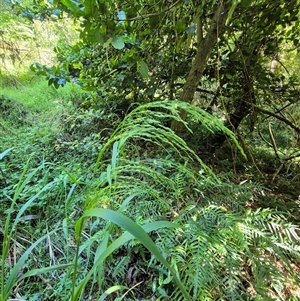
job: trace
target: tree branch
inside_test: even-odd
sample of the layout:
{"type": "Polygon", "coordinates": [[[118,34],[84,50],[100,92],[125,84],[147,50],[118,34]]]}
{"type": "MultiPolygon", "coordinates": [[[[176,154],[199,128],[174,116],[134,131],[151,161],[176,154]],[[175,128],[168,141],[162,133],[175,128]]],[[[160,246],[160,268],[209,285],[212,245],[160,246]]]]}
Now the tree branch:
{"type": "MultiPolygon", "coordinates": [[[[198,85],[201,79],[203,72],[205,69],[209,58],[217,42],[222,28],[225,24],[227,16],[231,1],[220,1],[219,5],[215,11],[213,18],[207,33],[205,37],[201,39],[201,41],[198,45],[197,52],[192,64],[190,71],[183,88],[180,99],[181,101],[190,102],[192,101],[198,85]]],[[[171,127],[176,133],[180,133],[184,124],[175,120],[172,121],[171,127]]],[[[185,121],[187,113],[184,111],[180,111],[180,117],[185,121]]]]}
{"type": "Polygon", "coordinates": [[[293,129],[298,133],[300,133],[300,128],[295,125],[294,123],[282,116],[267,110],[259,107],[255,105],[251,104],[256,110],[260,112],[273,117],[285,123],[293,129]]]}

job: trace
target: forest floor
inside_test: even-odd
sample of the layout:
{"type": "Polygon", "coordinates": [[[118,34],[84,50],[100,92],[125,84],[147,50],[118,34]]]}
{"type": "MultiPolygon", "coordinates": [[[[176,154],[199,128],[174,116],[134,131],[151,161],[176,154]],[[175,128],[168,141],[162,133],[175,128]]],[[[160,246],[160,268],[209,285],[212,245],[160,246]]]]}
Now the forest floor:
{"type": "MultiPolygon", "coordinates": [[[[0,177],[1,197],[11,196],[28,160],[31,168],[37,165],[47,172],[43,174],[41,178],[35,177],[28,183],[24,195],[36,194],[47,181],[61,179],[62,186],[51,188],[46,199],[41,198],[35,206],[33,213],[23,216],[27,230],[17,233],[14,244],[15,250],[11,252],[6,260],[8,265],[16,261],[25,248],[27,240],[33,241],[50,225],[59,224],[64,218],[65,202],[69,201],[68,190],[71,195],[72,182],[77,184],[79,188],[68,215],[80,216],[81,209],[76,204],[82,204],[82,200],[89,189],[80,189],[81,181],[85,182],[93,178],[93,167],[102,145],[107,138],[103,136],[99,142],[99,116],[91,111],[85,113],[74,106],[74,102],[83,96],[82,92],[74,85],[68,85],[65,89],[58,90],[48,87],[46,82],[30,75],[20,79],[2,78],[0,98],[0,154],[11,148],[11,150],[0,162],[1,172],[0,177]],[[46,210],[47,223],[38,218],[40,210],[46,210]],[[29,229],[35,229],[34,233],[28,234],[29,229]],[[45,201],[49,206],[44,209],[45,201]]],[[[270,208],[286,213],[286,223],[300,224],[300,162],[299,157],[283,164],[277,160],[274,154],[263,145],[251,145],[251,140],[256,142],[254,136],[246,142],[254,162],[246,163],[242,156],[232,151],[229,145],[224,145],[213,157],[209,156],[202,158],[221,179],[230,179],[232,184],[241,186],[249,182],[254,188],[252,196],[247,200],[246,205],[251,210],[270,208]]],[[[291,301],[300,300],[300,289],[298,284],[291,281],[281,285],[285,288],[276,288],[281,291],[282,299],[291,301]]],[[[63,238],[57,237],[57,241],[52,242],[54,250],[50,252],[61,253],[63,238]]],[[[293,259],[291,266],[295,273],[300,275],[300,262],[293,259]]],[[[270,257],[270,259],[284,275],[286,270],[281,261],[277,261],[270,257]]],[[[41,300],[33,287],[34,294],[29,300],[41,300]]],[[[23,291],[15,288],[15,296],[21,296],[23,291]]],[[[41,275],[39,281],[51,286],[41,275]]],[[[49,255],[54,260],[60,260],[59,255],[49,255]]],[[[2,206],[1,215],[6,213],[8,209],[2,206]]],[[[148,279],[144,279],[145,283],[153,278],[151,272],[148,279]]],[[[26,281],[28,292],[32,283],[26,281]]],[[[140,275],[145,267],[140,263],[140,275]]],[[[163,288],[160,293],[164,296],[166,292],[163,288]]],[[[3,233],[4,220],[0,225],[3,233]]],[[[34,260],[40,260],[37,253],[34,260]]],[[[111,133],[113,128],[105,131],[111,133]]]]}

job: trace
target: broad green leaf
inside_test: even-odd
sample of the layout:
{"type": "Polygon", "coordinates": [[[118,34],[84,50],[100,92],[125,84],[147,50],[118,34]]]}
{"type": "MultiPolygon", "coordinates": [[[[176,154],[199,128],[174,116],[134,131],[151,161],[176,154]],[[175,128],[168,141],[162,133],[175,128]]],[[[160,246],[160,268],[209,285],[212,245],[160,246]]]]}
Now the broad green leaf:
{"type": "Polygon", "coordinates": [[[93,16],[97,13],[96,10],[97,6],[96,5],[95,6],[96,2],[92,0],[92,1],[90,0],[88,1],[84,1],[84,10],[83,10],[86,16],[89,17],[93,16]]]}
{"type": "MultiPolygon", "coordinates": [[[[156,246],[143,227],[137,224],[127,217],[122,214],[118,212],[113,211],[109,209],[99,209],[97,208],[86,211],[83,215],[82,218],[77,221],[76,226],[76,231],[79,235],[78,230],[82,230],[83,224],[83,219],[90,217],[98,217],[103,218],[112,222],[116,224],[126,230],[143,244],[158,260],[168,268],[174,278],[176,283],[178,287],[181,291],[186,300],[191,300],[191,298],[187,292],[185,288],[178,277],[177,274],[170,265],[161,254],[156,246]]],[[[123,245],[127,241],[130,236],[126,235],[126,240],[124,236],[125,232],[122,236],[123,242],[118,239],[111,244],[107,248],[100,256],[97,261],[94,265],[92,269],[85,278],[76,289],[75,293],[72,297],[72,301],[78,300],[80,296],[83,291],[86,284],[91,277],[91,273],[97,266],[99,264],[116,249],[123,245]]],[[[178,227],[178,225],[165,221],[160,222],[161,227],[178,227]]]]}
{"type": "Polygon", "coordinates": [[[96,28],[94,31],[94,38],[97,43],[100,43],[100,45],[103,45],[105,40],[104,37],[104,35],[102,35],[99,28],[96,28]]]}
{"type": "Polygon", "coordinates": [[[62,4],[63,4],[71,11],[76,15],[83,15],[82,9],[80,8],[80,4],[82,4],[78,2],[73,0],[61,0],[62,4]]]}
{"type": "Polygon", "coordinates": [[[160,17],[158,15],[154,15],[150,17],[149,20],[150,30],[154,30],[157,26],[157,23],[158,25],[160,21],[160,17]]]}
{"type": "Polygon", "coordinates": [[[147,64],[142,60],[143,61],[139,61],[138,64],[138,71],[144,79],[145,78],[149,78],[149,72],[147,64]]]}
{"type": "MultiPolygon", "coordinates": [[[[87,283],[92,276],[96,269],[98,269],[98,266],[102,264],[105,259],[113,252],[122,246],[130,240],[135,237],[129,232],[125,232],[117,239],[111,243],[99,257],[91,269],[81,283],[76,287],[75,292],[71,299],[72,301],[79,300],[80,295],[83,291],[87,283]]],[[[147,224],[142,227],[147,233],[157,230],[164,227],[176,227],[178,226],[169,222],[162,221],[152,222],[154,223],[147,224]]],[[[82,230],[84,219],[82,218],[76,222],[75,228],[78,238],[82,230]]]]}
{"type": "Polygon", "coordinates": [[[111,43],[114,48],[120,50],[124,48],[125,47],[125,43],[123,41],[120,37],[115,36],[112,40],[111,43]]]}

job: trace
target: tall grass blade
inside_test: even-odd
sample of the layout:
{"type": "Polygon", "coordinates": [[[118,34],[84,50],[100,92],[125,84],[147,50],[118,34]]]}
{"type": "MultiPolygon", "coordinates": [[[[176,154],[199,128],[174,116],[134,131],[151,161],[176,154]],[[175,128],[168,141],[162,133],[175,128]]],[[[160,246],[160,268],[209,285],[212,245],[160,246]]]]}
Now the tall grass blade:
{"type": "MultiPolygon", "coordinates": [[[[145,230],[140,226],[127,217],[122,214],[118,212],[113,211],[109,209],[96,209],[98,208],[86,211],[76,225],[76,232],[78,236],[81,233],[84,219],[90,217],[99,217],[110,221],[125,229],[127,231],[142,243],[171,273],[178,287],[181,291],[186,301],[191,299],[185,288],[178,277],[177,274],[170,265],[161,254],[156,246],[145,230]]],[[[91,271],[90,271],[87,276],[77,288],[75,292],[74,296],[72,296],[72,301],[78,300],[79,296],[83,291],[84,287],[89,279],[91,271]]],[[[104,260],[113,250],[107,248],[103,254],[99,258],[97,264],[104,260]]],[[[166,221],[160,222],[160,226],[167,227],[177,227],[179,226],[166,221]]],[[[114,249],[119,247],[126,242],[124,241],[118,241],[118,245],[113,245],[114,249]]],[[[110,247],[114,244],[112,243],[109,247],[110,247]]]]}
{"type": "Polygon", "coordinates": [[[30,253],[47,235],[37,240],[30,248],[26,250],[12,270],[7,280],[6,281],[7,275],[4,275],[4,271],[5,269],[4,265],[6,261],[8,254],[11,242],[11,238],[15,229],[17,225],[20,221],[23,214],[40,195],[52,186],[54,182],[51,182],[46,185],[37,193],[32,197],[24,204],[22,205],[14,219],[13,223],[11,223],[11,215],[14,210],[14,208],[20,195],[24,189],[36,174],[40,170],[44,167],[40,166],[31,171],[27,176],[25,176],[29,165],[30,159],[26,163],[18,183],[16,187],[12,201],[6,217],[4,231],[3,236],[2,254],[1,259],[2,270],[1,275],[1,297],[4,297],[3,301],[8,297],[12,289],[15,284],[18,274],[21,268],[28,257],[30,253]]]}
{"type": "MultiPolygon", "coordinates": [[[[81,294],[82,294],[87,283],[90,279],[94,272],[101,263],[116,250],[129,241],[135,237],[129,232],[125,232],[117,239],[110,244],[100,256],[86,276],[77,287],[72,294],[71,301],[75,301],[79,300],[81,294]]],[[[158,222],[153,222],[142,226],[145,232],[149,233],[149,232],[157,230],[166,227],[172,228],[177,227],[177,225],[164,221],[156,221],[158,222]]],[[[76,229],[77,235],[81,233],[84,219],[82,218],[76,223],[76,229]]]]}
{"type": "Polygon", "coordinates": [[[37,245],[45,239],[50,235],[56,231],[56,230],[49,233],[48,233],[40,238],[36,241],[25,251],[12,270],[6,282],[4,287],[3,294],[1,297],[3,301],[8,299],[14,286],[22,279],[20,278],[17,282],[17,278],[20,271],[24,265],[30,254],[37,246],[37,245]]]}
{"type": "Polygon", "coordinates": [[[13,231],[15,227],[18,223],[20,220],[22,215],[30,206],[41,194],[47,190],[52,187],[55,182],[56,181],[54,181],[47,184],[37,193],[32,197],[20,208],[12,226],[12,230],[10,231],[13,231]]]}
{"type": "Polygon", "coordinates": [[[1,153],[0,154],[0,160],[1,160],[14,148],[10,148],[8,149],[7,149],[1,153]]]}
{"type": "Polygon", "coordinates": [[[49,267],[45,267],[37,269],[33,269],[27,272],[21,276],[18,280],[19,282],[29,277],[35,276],[47,273],[54,271],[60,270],[61,269],[65,269],[73,265],[72,263],[67,263],[69,264],[62,264],[50,266],[49,267]]]}
{"type": "Polygon", "coordinates": [[[19,196],[22,191],[26,185],[35,174],[37,171],[37,169],[34,170],[23,180],[26,174],[29,164],[30,158],[26,163],[15,190],[13,198],[11,201],[11,205],[8,211],[8,213],[5,220],[5,224],[3,234],[2,252],[1,259],[1,281],[0,285],[1,285],[0,295],[2,298],[5,294],[5,286],[4,288],[6,274],[4,274],[5,268],[5,262],[8,255],[11,239],[12,234],[14,229],[10,225],[11,219],[11,215],[14,209],[14,207],[19,196]]]}

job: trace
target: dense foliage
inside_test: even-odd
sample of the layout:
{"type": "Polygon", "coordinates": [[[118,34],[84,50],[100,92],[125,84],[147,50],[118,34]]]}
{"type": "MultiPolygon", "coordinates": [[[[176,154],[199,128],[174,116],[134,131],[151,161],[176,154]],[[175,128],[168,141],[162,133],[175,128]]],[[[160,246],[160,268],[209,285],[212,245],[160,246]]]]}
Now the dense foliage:
{"type": "MultiPolygon", "coordinates": [[[[217,114],[226,114],[227,126],[235,131],[247,116],[247,132],[252,131],[259,122],[259,114],[264,113],[273,116],[279,111],[283,114],[297,102],[296,94],[298,84],[294,73],[276,72],[281,61],[281,52],[288,44],[290,48],[298,46],[298,23],[299,1],[295,0],[284,4],[260,0],[258,1],[202,1],[198,3],[191,1],[176,1],[167,4],[163,1],[152,2],[144,1],[118,4],[114,1],[85,1],[81,2],[69,1],[56,1],[54,6],[79,21],[81,38],[78,43],[56,47],[59,66],[50,68],[35,63],[34,70],[49,77],[49,84],[62,85],[69,80],[74,80],[87,89],[96,91],[92,104],[102,103],[110,99],[109,107],[118,104],[125,113],[133,102],[148,102],[154,99],[180,99],[191,103],[198,88],[202,104],[205,99],[207,109],[212,112],[214,107],[218,107],[217,114]],[[275,106],[270,111],[270,102],[275,106]]],[[[284,116],[283,121],[289,124],[289,118],[284,116]]],[[[299,126],[294,127],[299,134],[299,126]]]]}
{"type": "Polygon", "coordinates": [[[299,194],[300,181],[299,150],[299,71],[298,43],[300,1],[255,0],[159,1],[146,0],[125,2],[95,0],[11,1],[1,3],[2,17],[0,24],[1,83],[0,108],[0,213],[4,218],[0,221],[1,251],[0,300],[245,300],[296,300],[300,299],[299,194]]]}

